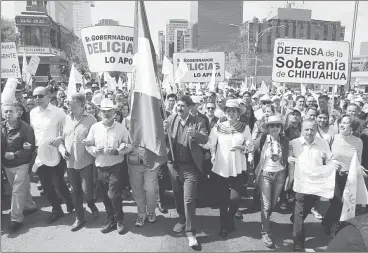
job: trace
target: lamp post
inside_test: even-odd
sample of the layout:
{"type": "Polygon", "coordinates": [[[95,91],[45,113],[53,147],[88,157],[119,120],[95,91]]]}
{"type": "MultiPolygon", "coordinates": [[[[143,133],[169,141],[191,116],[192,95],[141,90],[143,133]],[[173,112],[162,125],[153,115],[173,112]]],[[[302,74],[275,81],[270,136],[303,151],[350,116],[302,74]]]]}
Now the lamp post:
{"type": "MultiPolygon", "coordinates": [[[[286,27],[284,26],[286,25],[275,26],[269,27],[259,32],[257,31],[256,35],[253,34],[253,31],[251,31],[248,29],[244,27],[244,24],[240,25],[233,24],[229,24],[229,26],[235,27],[239,27],[242,29],[243,29],[249,33],[247,34],[251,34],[255,42],[254,52],[255,56],[255,82],[257,85],[257,76],[258,58],[258,43],[260,38],[266,33],[274,28],[286,27]]],[[[245,51],[244,54],[245,56],[245,51]]]]}

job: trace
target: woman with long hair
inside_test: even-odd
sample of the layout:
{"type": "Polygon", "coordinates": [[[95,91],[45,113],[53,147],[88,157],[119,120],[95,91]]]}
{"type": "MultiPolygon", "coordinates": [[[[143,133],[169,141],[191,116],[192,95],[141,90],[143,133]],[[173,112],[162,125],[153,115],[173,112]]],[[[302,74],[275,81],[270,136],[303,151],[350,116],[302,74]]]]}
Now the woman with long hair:
{"type": "Polygon", "coordinates": [[[254,124],[254,126],[252,134],[252,139],[255,140],[261,136],[261,135],[267,131],[268,130],[263,127],[264,125],[263,123],[267,122],[269,117],[270,116],[275,114],[275,109],[273,105],[269,104],[268,104],[263,107],[263,117],[254,124]]]}
{"type": "Polygon", "coordinates": [[[339,168],[336,172],[336,178],[334,196],[330,201],[330,205],[322,222],[322,224],[325,228],[325,232],[332,237],[336,225],[340,218],[343,205],[342,198],[343,193],[349,172],[351,161],[355,152],[356,152],[360,164],[362,160],[363,143],[360,138],[356,137],[352,134],[360,125],[359,120],[354,116],[344,114],[338,121],[337,120],[339,133],[334,136],[331,148],[332,153],[334,157],[339,163],[339,168]]]}
{"type": "MultiPolygon", "coordinates": [[[[227,120],[223,122],[218,122],[212,129],[210,134],[208,143],[202,146],[211,151],[211,159],[213,166],[211,176],[216,187],[216,194],[220,209],[220,236],[223,238],[227,237],[227,234],[235,230],[234,217],[238,209],[240,197],[240,193],[243,180],[241,175],[243,171],[247,171],[247,162],[244,153],[252,152],[253,148],[253,144],[249,128],[246,123],[239,120],[240,115],[246,111],[245,107],[240,107],[237,99],[227,100],[224,110],[227,120]]],[[[249,154],[249,159],[253,159],[252,154],[249,154]]]]}
{"type": "Polygon", "coordinates": [[[274,248],[274,243],[271,238],[270,217],[277,203],[287,177],[287,160],[289,148],[289,140],[281,134],[283,130],[283,121],[279,115],[276,116],[270,116],[267,122],[264,124],[267,129],[267,133],[263,133],[255,142],[255,151],[260,152],[260,159],[256,166],[255,175],[256,173],[256,181],[258,184],[261,194],[261,205],[262,241],[265,246],[269,248],[274,248]]]}
{"type": "Polygon", "coordinates": [[[317,112],[317,115],[316,119],[318,126],[318,132],[317,134],[322,138],[331,146],[333,137],[336,133],[333,127],[329,123],[330,118],[329,114],[327,110],[321,110],[317,112]]]}

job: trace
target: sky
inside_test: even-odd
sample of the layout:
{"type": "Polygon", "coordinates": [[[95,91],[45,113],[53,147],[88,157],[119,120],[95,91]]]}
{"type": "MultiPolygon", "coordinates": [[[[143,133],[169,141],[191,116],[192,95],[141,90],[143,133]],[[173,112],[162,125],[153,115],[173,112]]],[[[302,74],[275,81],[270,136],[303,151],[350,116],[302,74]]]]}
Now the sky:
{"type": "MultiPolygon", "coordinates": [[[[152,39],[157,53],[158,35],[158,30],[165,30],[168,19],[185,19],[189,20],[190,14],[190,1],[145,1],[146,8],[152,39]]],[[[340,21],[346,27],[345,32],[345,40],[350,41],[352,32],[354,9],[354,1],[305,1],[303,6],[301,1],[294,1],[298,7],[312,10],[312,19],[332,21],[340,21]]],[[[134,26],[134,1],[95,1],[95,6],[92,10],[92,24],[97,24],[99,19],[111,19],[118,20],[121,25],[134,26]]],[[[250,20],[254,17],[261,19],[275,16],[279,7],[285,7],[286,1],[243,1],[243,22],[250,20]]],[[[354,55],[359,55],[360,43],[364,41],[368,41],[368,33],[366,27],[368,23],[368,13],[363,11],[368,9],[368,1],[360,1],[355,40],[354,55]]],[[[1,15],[10,18],[14,18],[15,14],[14,5],[14,1],[7,1],[1,0],[1,15]]]]}

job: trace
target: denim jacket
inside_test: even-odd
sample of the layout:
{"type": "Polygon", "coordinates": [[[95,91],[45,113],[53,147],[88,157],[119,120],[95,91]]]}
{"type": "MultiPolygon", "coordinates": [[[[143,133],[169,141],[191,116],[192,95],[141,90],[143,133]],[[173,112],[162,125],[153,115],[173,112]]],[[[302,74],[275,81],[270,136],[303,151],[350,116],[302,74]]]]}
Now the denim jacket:
{"type": "MultiPolygon", "coordinates": [[[[259,177],[259,176],[263,168],[263,167],[265,160],[266,152],[264,152],[268,149],[269,143],[267,140],[268,135],[261,135],[255,142],[255,145],[254,149],[260,153],[260,160],[257,166],[255,172],[257,182],[259,177]],[[266,136],[266,138],[264,142],[263,147],[261,147],[262,145],[261,141],[262,137],[265,138],[264,136],[266,136]]],[[[288,159],[287,161],[289,149],[289,141],[285,136],[281,135],[280,136],[280,141],[282,152],[281,161],[280,161],[282,166],[286,169],[287,169],[288,159]]]]}

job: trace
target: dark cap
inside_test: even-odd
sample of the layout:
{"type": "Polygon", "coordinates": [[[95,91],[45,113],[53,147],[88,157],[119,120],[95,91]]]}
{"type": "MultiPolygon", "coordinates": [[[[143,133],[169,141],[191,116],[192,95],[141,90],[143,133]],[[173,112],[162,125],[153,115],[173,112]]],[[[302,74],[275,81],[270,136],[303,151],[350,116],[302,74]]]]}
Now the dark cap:
{"type": "Polygon", "coordinates": [[[294,108],[291,113],[291,114],[295,114],[296,113],[300,116],[301,116],[301,112],[297,109],[294,108]]]}
{"type": "Polygon", "coordinates": [[[184,96],[179,97],[178,101],[182,101],[186,103],[187,106],[191,106],[195,104],[194,103],[190,96],[186,95],[182,95],[184,96]]]}

